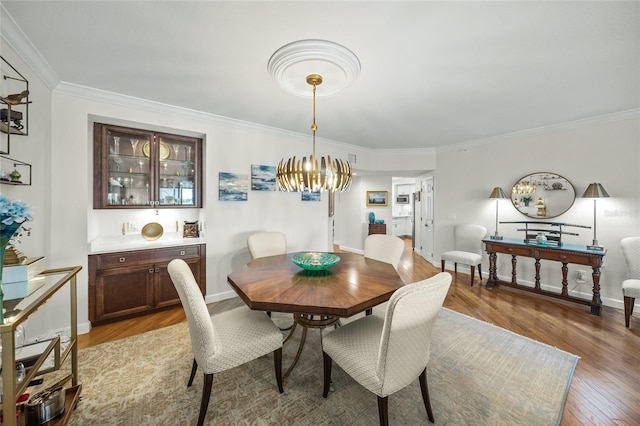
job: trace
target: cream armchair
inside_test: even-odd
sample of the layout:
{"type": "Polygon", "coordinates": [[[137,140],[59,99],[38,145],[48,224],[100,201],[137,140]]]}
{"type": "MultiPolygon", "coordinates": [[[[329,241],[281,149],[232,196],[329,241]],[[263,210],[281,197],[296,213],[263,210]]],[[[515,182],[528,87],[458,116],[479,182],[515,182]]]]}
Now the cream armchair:
{"type": "Polygon", "coordinates": [[[624,255],[627,267],[627,279],[622,282],[622,290],[624,299],[625,317],[625,325],[628,329],[630,325],[630,319],[634,309],[635,298],[640,298],[640,237],[628,237],[621,240],[620,244],[624,255]]]}
{"type": "Polygon", "coordinates": [[[441,256],[441,270],[445,271],[445,261],[454,262],[454,271],[457,275],[457,267],[458,263],[470,266],[471,286],[473,286],[474,282],[475,269],[477,265],[479,278],[482,282],[481,266],[482,258],[482,240],[487,233],[487,229],[479,225],[468,225],[464,224],[455,226],[454,230],[455,250],[445,252],[441,256]]]}
{"type": "Polygon", "coordinates": [[[246,363],[273,352],[276,378],[279,392],[283,394],[282,375],[282,345],[283,337],[281,332],[264,312],[254,311],[245,306],[240,307],[211,316],[190,268],[186,262],[181,259],[175,259],[168,264],[168,271],[180,298],[187,318],[194,358],[188,386],[192,385],[198,366],[204,372],[204,383],[198,422],[198,426],[203,425],[209,402],[213,380],[213,375],[246,363]]]}
{"type": "Polygon", "coordinates": [[[384,319],[376,315],[370,315],[326,333],[323,339],[324,381],[323,396],[327,398],[331,381],[332,362],[334,361],[349,375],[366,389],[377,395],[380,425],[388,425],[388,396],[407,386],[418,376],[422,392],[423,400],[430,422],[435,422],[429,398],[427,379],[427,366],[430,354],[430,340],[433,327],[453,277],[448,273],[439,273],[433,277],[419,282],[407,285],[395,291],[388,303],[386,314],[384,319]]]}

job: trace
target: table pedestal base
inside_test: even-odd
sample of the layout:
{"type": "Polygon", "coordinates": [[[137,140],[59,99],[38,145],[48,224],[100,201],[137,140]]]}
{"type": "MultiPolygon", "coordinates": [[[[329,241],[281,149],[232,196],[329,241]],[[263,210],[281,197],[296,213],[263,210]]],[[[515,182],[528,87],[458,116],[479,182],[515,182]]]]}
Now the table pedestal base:
{"type": "Polygon", "coordinates": [[[290,339],[299,324],[302,328],[302,333],[300,343],[294,359],[292,363],[283,375],[283,378],[287,378],[299,360],[303,348],[306,340],[307,330],[310,328],[323,329],[329,326],[334,325],[338,322],[339,318],[340,317],[320,315],[300,314],[293,314],[294,322],[289,333],[283,342],[285,343],[290,339]]]}

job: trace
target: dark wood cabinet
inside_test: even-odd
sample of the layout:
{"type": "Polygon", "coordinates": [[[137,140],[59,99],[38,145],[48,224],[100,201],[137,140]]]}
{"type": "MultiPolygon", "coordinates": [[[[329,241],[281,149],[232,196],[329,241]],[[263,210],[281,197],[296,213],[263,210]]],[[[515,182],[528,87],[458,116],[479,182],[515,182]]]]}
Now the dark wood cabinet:
{"type": "Polygon", "coordinates": [[[386,224],[380,224],[370,223],[368,226],[368,235],[377,234],[386,234],[386,224]]]}
{"type": "Polygon", "coordinates": [[[94,188],[93,205],[94,209],[120,209],[148,207],[161,208],[202,207],[202,139],[125,127],[94,123],[94,188]]]}
{"type": "Polygon", "coordinates": [[[203,244],[191,245],[90,255],[88,263],[89,269],[89,318],[93,326],[151,312],[164,308],[180,304],[179,298],[167,270],[168,262],[179,257],[189,264],[204,296],[206,289],[206,246],[203,244]]]}

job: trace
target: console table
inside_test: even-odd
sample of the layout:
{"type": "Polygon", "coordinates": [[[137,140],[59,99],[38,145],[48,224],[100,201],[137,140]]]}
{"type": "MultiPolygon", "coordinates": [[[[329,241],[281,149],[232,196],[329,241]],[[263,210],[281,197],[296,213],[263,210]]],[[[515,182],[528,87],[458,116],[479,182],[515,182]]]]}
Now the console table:
{"type": "Polygon", "coordinates": [[[515,288],[590,306],[592,315],[600,315],[602,303],[600,295],[600,279],[602,262],[606,251],[587,250],[586,246],[569,245],[565,244],[560,247],[523,242],[523,240],[506,238],[502,240],[484,239],[486,250],[489,256],[489,277],[485,287],[490,290],[497,284],[515,288]],[[592,266],[593,296],[591,301],[569,295],[567,276],[569,263],[592,266]],[[544,290],[540,286],[540,259],[562,262],[562,287],[560,293],[544,290]],[[535,283],[534,287],[519,285],[516,278],[516,272],[517,256],[535,258],[535,283]],[[498,280],[496,266],[497,253],[511,254],[512,258],[512,277],[511,282],[498,280]]]}

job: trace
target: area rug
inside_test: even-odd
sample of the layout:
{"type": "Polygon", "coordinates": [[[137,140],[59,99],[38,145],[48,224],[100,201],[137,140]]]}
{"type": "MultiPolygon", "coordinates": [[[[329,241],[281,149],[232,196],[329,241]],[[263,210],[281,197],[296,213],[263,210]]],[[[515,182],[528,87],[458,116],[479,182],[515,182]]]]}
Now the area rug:
{"type": "MultiPolygon", "coordinates": [[[[567,394],[578,357],[486,323],[443,308],[436,323],[432,339],[432,353],[427,372],[432,405],[437,425],[554,425],[560,423],[567,394]]],[[[192,359],[186,322],[135,336],[85,349],[79,351],[79,376],[83,387],[81,400],[71,418],[70,425],[195,425],[198,413],[203,377],[199,372],[192,387],[186,387],[192,359]]],[[[348,377],[335,363],[333,370],[333,390],[326,399],[322,397],[322,358],[318,330],[311,330],[299,363],[285,382],[285,393],[278,393],[273,370],[273,357],[269,355],[215,376],[206,423],[220,425],[373,425],[378,423],[377,398],[348,377]]],[[[389,397],[389,420],[392,425],[428,424],[417,378],[415,383],[389,397]]],[[[299,332],[285,345],[283,362],[285,369],[293,358],[299,341],[299,332]]],[[[212,309],[213,313],[239,305],[237,299],[220,303],[212,309]]],[[[291,322],[290,315],[273,314],[274,321],[283,326],[291,322]]]]}

